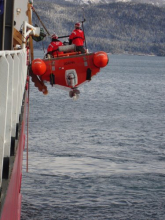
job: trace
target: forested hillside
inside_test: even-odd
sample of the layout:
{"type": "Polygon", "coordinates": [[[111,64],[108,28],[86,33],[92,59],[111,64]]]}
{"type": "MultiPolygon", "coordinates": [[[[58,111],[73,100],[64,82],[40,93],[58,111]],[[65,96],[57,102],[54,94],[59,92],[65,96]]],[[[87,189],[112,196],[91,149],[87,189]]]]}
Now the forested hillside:
{"type": "MultiPolygon", "coordinates": [[[[116,3],[84,6],[86,21],[84,24],[87,46],[90,51],[103,50],[107,52],[114,53],[152,54],[161,56],[165,56],[165,8],[158,7],[147,4],[125,3],[118,2],[116,3]]],[[[35,8],[45,25],[51,34],[55,32],[58,36],[69,35],[73,29],[75,22],[83,20],[83,11],[81,7],[70,3],[64,4],[63,2],[57,1],[57,3],[46,1],[35,0],[34,3],[35,8]]],[[[49,44],[50,38],[46,38],[44,42],[45,48],[49,44]]],[[[41,26],[34,14],[33,17],[33,23],[39,24],[41,26]]],[[[38,43],[37,47],[42,47],[42,43],[38,43]]]]}

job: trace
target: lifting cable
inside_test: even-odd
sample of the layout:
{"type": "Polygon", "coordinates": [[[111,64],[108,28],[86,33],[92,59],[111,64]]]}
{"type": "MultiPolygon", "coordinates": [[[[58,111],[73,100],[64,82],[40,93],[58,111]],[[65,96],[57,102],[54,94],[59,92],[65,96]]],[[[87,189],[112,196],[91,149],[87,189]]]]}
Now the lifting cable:
{"type": "Polygon", "coordinates": [[[47,33],[50,37],[50,34],[45,26],[40,18],[38,14],[32,5],[31,7],[33,11],[36,15],[38,19],[47,33]]]}
{"type": "MultiPolygon", "coordinates": [[[[51,36],[49,32],[42,21],[40,17],[32,5],[31,8],[37,17],[43,27],[48,35],[49,36],[51,36]]],[[[42,48],[45,54],[45,50],[44,45],[42,40],[42,47],[44,48],[42,48]]]]}

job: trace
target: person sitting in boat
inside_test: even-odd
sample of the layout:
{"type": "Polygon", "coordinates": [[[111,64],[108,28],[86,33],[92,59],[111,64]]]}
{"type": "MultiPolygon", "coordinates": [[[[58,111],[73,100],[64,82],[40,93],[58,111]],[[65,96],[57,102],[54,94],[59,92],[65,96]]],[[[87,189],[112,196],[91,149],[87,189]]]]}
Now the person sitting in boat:
{"type": "Polygon", "coordinates": [[[52,40],[47,49],[47,53],[53,55],[53,56],[57,55],[58,57],[59,54],[63,54],[63,52],[58,51],[58,47],[61,46],[63,46],[63,44],[59,39],[58,41],[58,36],[55,34],[54,34],[51,36],[52,40]]]}
{"type": "Polygon", "coordinates": [[[75,44],[76,46],[76,51],[80,51],[82,53],[86,53],[86,52],[83,46],[84,42],[85,39],[83,30],[81,30],[81,24],[79,23],[75,23],[75,28],[69,37],[69,44],[75,44]]]}

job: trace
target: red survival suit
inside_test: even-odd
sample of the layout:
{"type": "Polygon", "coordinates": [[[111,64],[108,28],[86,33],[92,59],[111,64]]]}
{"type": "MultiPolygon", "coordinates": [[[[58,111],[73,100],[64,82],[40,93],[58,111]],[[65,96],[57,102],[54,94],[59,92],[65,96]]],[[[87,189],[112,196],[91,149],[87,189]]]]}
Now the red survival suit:
{"type": "Polygon", "coordinates": [[[77,29],[73,30],[73,31],[69,37],[69,40],[73,41],[72,42],[72,44],[75,44],[77,46],[83,46],[85,38],[84,36],[84,32],[80,29],[77,29]]]}
{"type": "Polygon", "coordinates": [[[52,41],[49,45],[47,49],[47,52],[50,53],[51,51],[53,56],[61,54],[63,54],[63,52],[59,52],[58,49],[59,46],[63,46],[63,43],[61,41],[57,40],[56,41],[52,41]]]}

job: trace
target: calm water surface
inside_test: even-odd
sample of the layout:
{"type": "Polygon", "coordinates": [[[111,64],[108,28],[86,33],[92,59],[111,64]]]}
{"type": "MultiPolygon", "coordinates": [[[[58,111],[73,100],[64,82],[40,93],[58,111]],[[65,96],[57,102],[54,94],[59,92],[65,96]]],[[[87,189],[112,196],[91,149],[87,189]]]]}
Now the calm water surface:
{"type": "MultiPolygon", "coordinates": [[[[105,68],[90,82],[80,87],[80,97],[76,102],[69,98],[68,92],[48,86],[49,94],[44,97],[31,83],[30,98],[29,147],[29,173],[26,173],[25,165],[23,171],[22,198],[22,220],[71,220],[75,219],[90,220],[96,219],[129,220],[165,220],[165,214],[165,57],[109,55],[109,65],[105,68]]],[[[24,166],[26,163],[26,155],[24,151],[24,166]]]]}

